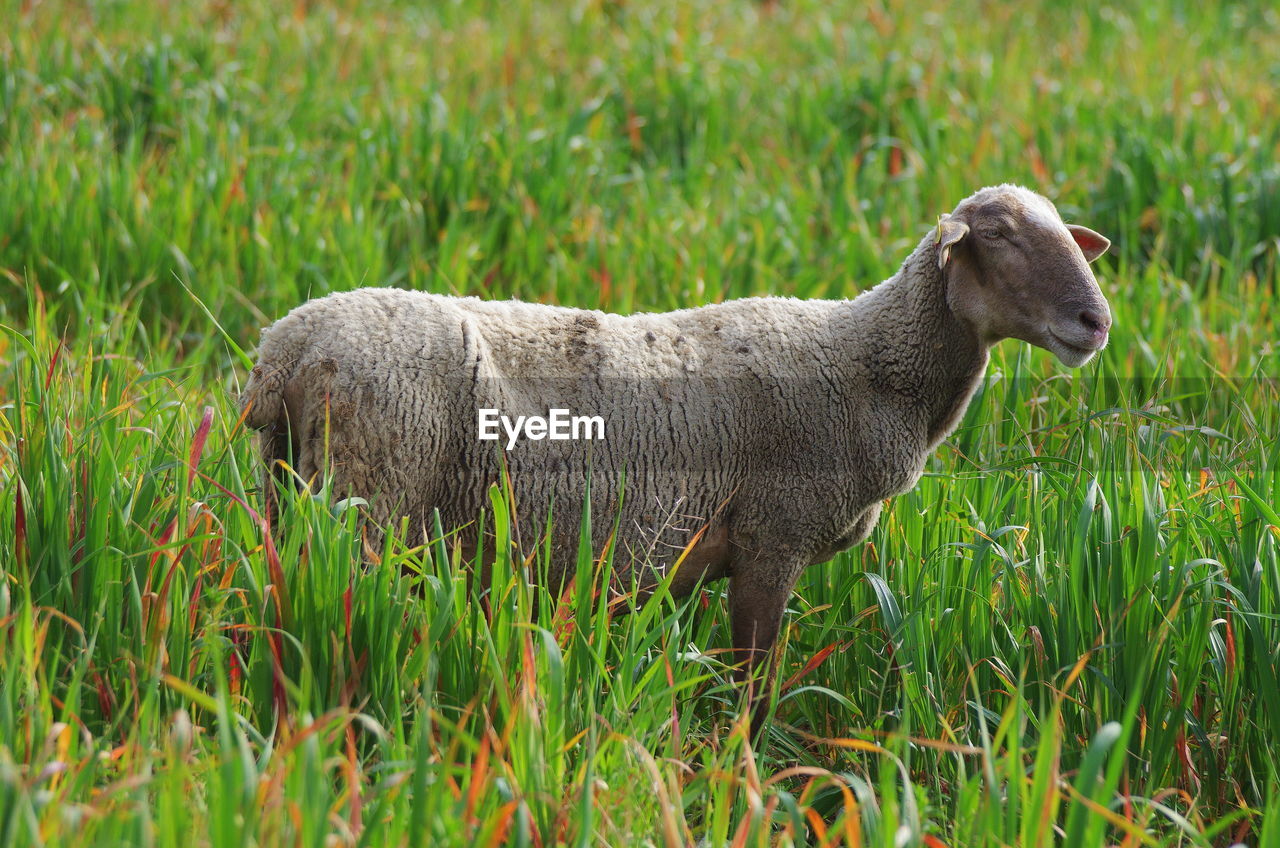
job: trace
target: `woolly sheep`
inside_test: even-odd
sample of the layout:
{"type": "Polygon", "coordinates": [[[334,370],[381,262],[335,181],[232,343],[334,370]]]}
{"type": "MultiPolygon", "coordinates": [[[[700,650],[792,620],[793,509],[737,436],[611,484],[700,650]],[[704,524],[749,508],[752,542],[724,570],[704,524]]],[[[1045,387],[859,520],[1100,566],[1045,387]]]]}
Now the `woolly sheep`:
{"type": "Polygon", "coordinates": [[[258,359],[241,399],[248,425],[264,430],[260,446],[269,466],[289,456],[299,477],[311,481],[329,465],[337,492],[365,497],[375,526],[407,515],[420,541],[438,508],[445,528],[473,525],[505,463],[518,509],[517,538],[532,548],[553,505],[551,585],[570,576],[588,479],[596,551],[606,544],[618,517],[614,562],[617,587],[652,587],[667,575],[677,597],[701,582],[729,577],[729,606],[739,678],[748,682],[774,644],[782,613],[799,573],[868,537],[886,499],[914,487],[931,452],[957,426],[984,371],[992,344],[1015,337],[1051,351],[1070,368],[1085,363],[1107,343],[1111,312],[1089,267],[1110,242],[1088,228],[1064,224],[1049,200],[1017,185],[982,188],[941,218],[891,278],[851,300],[744,299],[666,313],[624,315],[520,302],[492,302],[393,289],[365,288],[305,302],[263,332],[258,359]],[[478,410],[484,407],[514,418],[560,408],[604,419],[605,439],[595,441],[526,440],[514,446],[478,439],[478,410]]]}

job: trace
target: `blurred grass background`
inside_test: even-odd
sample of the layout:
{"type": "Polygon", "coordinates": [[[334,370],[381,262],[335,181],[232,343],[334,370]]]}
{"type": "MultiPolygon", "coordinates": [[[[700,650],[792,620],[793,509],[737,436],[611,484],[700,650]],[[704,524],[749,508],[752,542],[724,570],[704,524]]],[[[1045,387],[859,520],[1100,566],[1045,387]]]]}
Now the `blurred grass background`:
{"type": "Polygon", "coordinates": [[[830,4],[813,2],[170,3],[0,1],[0,721],[0,844],[562,844],[1173,845],[1280,844],[1280,617],[1276,266],[1280,245],[1280,13],[1269,3],[830,4]],[[755,294],[848,297],[888,276],[935,218],[981,184],[1021,181],[1114,242],[1096,269],[1116,315],[1112,343],[1095,366],[1067,374],[1046,353],[1004,342],[983,391],[916,491],[897,500],[870,542],[808,572],[791,607],[777,720],[764,747],[747,749],[720,650],[729,644],[719,587],[611,621],[589,585],[562,603],[524,585],[515,565],[499,560],[500,602],[487,622],[445,544],[383,551],[383,568],[362,567],[354,513],[317,498],[290,498],[274,544],[262,532],[252,449],[231,402],[260,328],[305,298],[361,285],[392,285],[619,310],[666,309],[755,294]]]}

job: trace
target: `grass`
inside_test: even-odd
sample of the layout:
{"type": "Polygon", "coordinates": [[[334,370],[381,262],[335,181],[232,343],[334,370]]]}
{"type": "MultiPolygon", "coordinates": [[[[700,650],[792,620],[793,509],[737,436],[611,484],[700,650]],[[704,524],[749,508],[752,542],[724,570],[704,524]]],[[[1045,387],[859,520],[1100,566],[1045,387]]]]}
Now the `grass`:
{"type": "MultiPolygon", "coordinates": [[[[167,4],[0,1],[0,409],[0,844],[273,845],[603,844],[1096,845],[1280,845],[1280,413],[1275,313],[1280,218],[1278,13],[1267,4],[947,4],[928,11],[893,0],[848,9],[815,2],[696,2],[167,4]],[[611,617],[587,569],[564,600],[530,588],[501,545],[490,621],[440,532],[423,551],[389,544],[377,569],[363,566],[355,510],[321,494],[285,498],[275,540],[263,531],[252,447],[231,402],[260,327],[306,297],[373,283],[620,310],[663,309],[761,293],[848,297],[888,275],[939,213],[983,183],[1028,183],[1115,243],[1097,269],[1117,317],[1112,344],[1095,366],[1066,374],[1045,354],[1008,341],[997,350],[985,387],[916,490],[896,500],[870,542],[807,572],[789,609],[778,716],[763,746],[748,746],[722,650],[729,642],[720,586],[611,617]]],[[[501,537],[509,516],[498,492],[488,519],[501,537]]]]}

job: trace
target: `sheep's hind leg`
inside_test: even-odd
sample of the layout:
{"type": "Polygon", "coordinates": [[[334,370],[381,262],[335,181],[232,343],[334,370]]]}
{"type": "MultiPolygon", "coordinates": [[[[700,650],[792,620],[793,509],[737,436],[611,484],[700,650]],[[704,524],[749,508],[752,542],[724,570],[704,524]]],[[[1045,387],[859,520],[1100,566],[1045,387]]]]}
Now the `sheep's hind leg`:
{"type": "Polygon", "coordinates": [[[776,681],[778,658],[774,649],[784,610],[801,567],[800,561],[772,560],[764,562],[758,560],[735,567],[729,586],[729,602],[737,678],[747,691],[750,705],[752,737],[758,740],[763,734],[776,681]]]}

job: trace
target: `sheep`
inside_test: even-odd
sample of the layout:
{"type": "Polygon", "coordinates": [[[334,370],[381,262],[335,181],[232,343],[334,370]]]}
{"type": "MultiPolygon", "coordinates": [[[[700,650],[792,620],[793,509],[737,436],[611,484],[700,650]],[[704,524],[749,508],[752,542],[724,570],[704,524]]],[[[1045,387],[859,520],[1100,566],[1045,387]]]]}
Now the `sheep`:
{"type": "Polygon", "coordinates": [[[756,297],[669,312],[625,315],[521,302],[495,302],[383,288],[366,288],[308,301],[266,329],[240,403],[248,425],[263,430],[260,448],[269,466],[288,456],[303,481],[330,470],[336,492],[364,496],[375,527],[407,515],[419,541],[437,509],[446,528],[472,526],[505,466],[517,506],[517,533],[527,549],[539,544],[537,521],[552,507],[550,586],[563,586],[574,564],[582,505],[589,500],[597,551],[613,536],[615,581],[648,590],[665,578],[677,597],[708,581],[726,578],[737,677],[751,688],[757,729],[765,712],[777,664],[769,659],[788,597],[799,574],[869,536],[887,499],[914,487],[930,454],[957,427],[985,370],[992,344],[1013,337],[1049,350],[1067,367],[1080,367],[1106,345],[1112,314],[1089,266],[1111,243],[1087,227],[1065,224],[1050,201],[1028,189],[1007,184],[981,189],[940,218],[892,277],[849,301],[756,297]],[[479,440],[478,410],[496,410],[513,419],[561,409],[604,419],[604,440],[479,440]]]}

